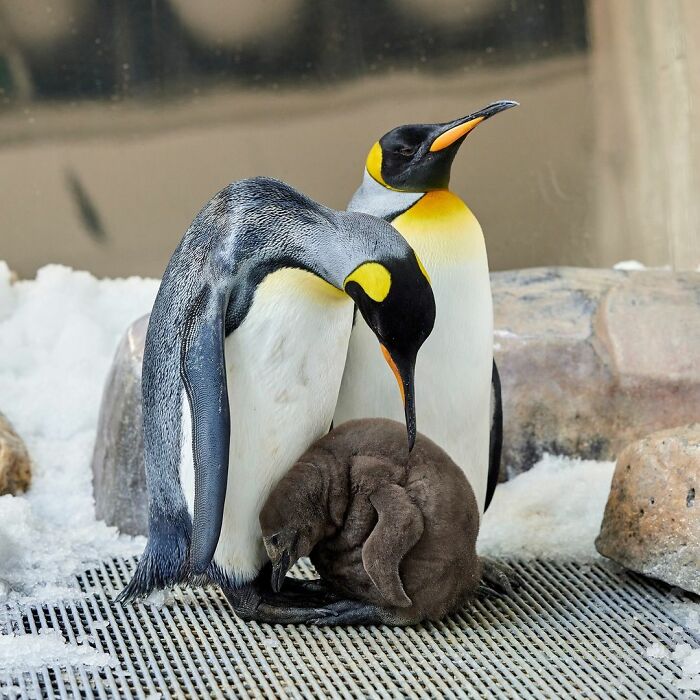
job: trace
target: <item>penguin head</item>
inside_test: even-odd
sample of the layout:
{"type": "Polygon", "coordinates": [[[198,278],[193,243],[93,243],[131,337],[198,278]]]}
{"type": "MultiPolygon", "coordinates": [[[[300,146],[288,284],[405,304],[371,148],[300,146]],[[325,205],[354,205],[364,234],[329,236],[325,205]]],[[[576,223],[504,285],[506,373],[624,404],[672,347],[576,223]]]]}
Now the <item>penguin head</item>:
{"type": "Polygon", "coordinates": [[[371,177],[388,189],[405,192],[424,192],[448,188],[451,166],[458,149],[466,137],[479,123],[500,112],[518,105],[515,101],[498,101],[478,111],[456,120],[440,124],[415,124],[399,126],[390,131],[374,144],[367,157],[366,168],[371,177]]]}
{"type": "Polygon", "coordinates": [[[436,311],[435,302],[428,274],[413,250],[406,245],[406,252],[402,255],[364,262],[346,277],[343,285],[346,292],[354,301],[359,311],[379,342],[381,352],[396,378],[404,405],[409,451],[413,448],[416,436],[415,390],[414,383],[415,367],[418,351],[433,329],[436,311]]]}

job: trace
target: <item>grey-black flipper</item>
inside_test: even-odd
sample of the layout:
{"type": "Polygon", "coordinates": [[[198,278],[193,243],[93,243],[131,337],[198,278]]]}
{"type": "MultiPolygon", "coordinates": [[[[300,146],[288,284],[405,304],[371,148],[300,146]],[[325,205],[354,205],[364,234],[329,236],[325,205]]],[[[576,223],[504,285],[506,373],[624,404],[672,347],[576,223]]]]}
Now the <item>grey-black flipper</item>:
{"type": "Polygon", "coordinates": [[[485,501],[484,512],[488,509],[498,482],[500,469],[503,437],[503,415],[500,377],[496,363],[494,358],[492,369],[491,414],[491,422],[489,452],[489,469],[485,501]]]}
{"type": "Polygon", "coordinates": [[[192,422],[192,443],[195,479],[195,498],[189,561],[191,572],[195,575],[204,574],[211,564],[221,531],[228,473],[230,437],[230,420],[224,348],[226,311],[229,296],[206,285],[192,304],[187,317],[181,352],[181,373],[191,412],[192,422]]]}

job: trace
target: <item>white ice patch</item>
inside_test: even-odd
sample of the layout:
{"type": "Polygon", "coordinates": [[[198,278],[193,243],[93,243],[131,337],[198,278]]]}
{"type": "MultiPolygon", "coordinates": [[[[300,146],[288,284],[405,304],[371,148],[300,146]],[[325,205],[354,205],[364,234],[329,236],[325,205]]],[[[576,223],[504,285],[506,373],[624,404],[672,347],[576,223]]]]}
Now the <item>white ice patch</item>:
{"type": "Polygon", "coordinates": [[[647,269],[646,265],[636,260],[625,260],[617,263],[613,265],[613,269],[616,270],[630,271],[645,270],[647,269]]]}
{"type": "Polygon", "coordinates": [[[130,323],[150,310],[159,282],[134,278],[119,280],[98,280],[89,274],[53,264],[38,271],[36,279],[10,284],[9,268],[0,261],[0,408],[26,443],[33,462],[32,485],[27,495],[0,497],[0,587],[6,600],[19,603],[48,602],[80,594],[73,589],[72,576],[89,565],[111,555],[130,555],[141,552],[144,539],[119,536],[115,529],[95,520],[90,465],[102,389],[119,339],[130,323]]]}
{"type": "Polygon", "coordinates": [[[479,553],[497,557],[592,560],[599,557],[594,546],[594,540],[598,535],[614,469],[614,463],[589,461],[546,454],[533,468],[509,481],[498,485],[492,502],[482,521],[478,544],[479,553]]]}
{"type": "Polygon", "coordinates": [[[86,643],[75,644],[67,642],[57,630],[41,630],[38,635],[0,635],[0,671],[9,671],[38,669],[48,665],[105,667],[118,665],[116,660],[106,653],[98,651],[86,643]]]}
{"type": "Polygon", "coordinates": [[[673,679],[673,683],[680,689],[685,690],[700,690],[700,648],[694,648],[687,643],[677,643],[673,649],[669,649],[659,642],[656,642],[646,649],[645,654],[650,659],[670,660],[680,665],[681,679],[673,679]]]}
{"type": "Polygon", "coordinates": [[[645,654],[648,658],[655,659],[666,659],[670,657],[670,653],[666,647],[662,643],[656,642],[649,647],[645,650],[645,654]]]}
{"type": "Polygon", "coordinates": [[[169,606],[175,599],[174,594],[168,590],[162,589],[153,591],[143,600],[144,604],[150,605],[158,609],[169,606]]]}

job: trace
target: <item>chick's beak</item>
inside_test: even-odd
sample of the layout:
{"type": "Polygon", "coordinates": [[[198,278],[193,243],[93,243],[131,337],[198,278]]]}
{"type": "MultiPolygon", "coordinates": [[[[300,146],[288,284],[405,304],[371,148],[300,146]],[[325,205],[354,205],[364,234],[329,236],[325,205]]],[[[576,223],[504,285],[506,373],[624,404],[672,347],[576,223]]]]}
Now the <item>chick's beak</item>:
{"type": "Polygon", "coordinates": [[[407,431],[409,453],[413,448],[415,443],[417,431],[416,424],[415,395],[414,381],[415,373],[415,359],[402,360],[396,355],[391,353],[384,345],[380,345],[383,354],[386,361],[394,374],[398,384],[404,406],[406,427],[407,431]]]}
{"type": "Polygon", "coordinates": [[[296,552],[296,548],[298,541],[298,534],[286,528],[279,532],[267,537],[263,537],[263,542],[271,562],[272,568],[271,586],[274,592],[278,593],[281,589],[287,574],[297,559],[296,552]]]}
{"type": "Polygon", "coordinates": [[[504,100],[495,102],[480,110],[457,120],[440,125],[439,133],[433,141],[430,147],[431,152],[440,151],[452,145],[465,136],[479,124],[483,121],[498,113],[519,105],[520,104],[514,101],[504,100]]]}

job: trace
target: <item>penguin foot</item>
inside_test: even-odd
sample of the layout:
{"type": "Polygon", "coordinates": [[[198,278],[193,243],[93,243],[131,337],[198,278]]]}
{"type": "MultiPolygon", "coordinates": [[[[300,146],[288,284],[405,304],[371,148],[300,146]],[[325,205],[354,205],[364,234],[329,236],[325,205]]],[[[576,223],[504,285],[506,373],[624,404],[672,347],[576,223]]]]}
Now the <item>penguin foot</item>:
{"type": "Polygon", "coordinates": [[[348,599],[337,601],[326,606],[327,613],[310,619],[309,623],[316,626],[361,625],[403,625],[412,624],[408,621],[403,621],[392,615],[390,611],[369,603],[348,599]]]}
{"type": "Polygon", "coordinates": [[[340,595],[336,593],[321,579],[314,579],[308,580],[298,579],[290,576],[286,576],[283,582],[280,595],[285,597],[289,596],[292,599],[296,599],[300,605],[304,605],[305,600],[309,604],[321,606],[326,604],[338,601],[342,599],[340,595]]]}
{"type": "Polygon", "coordinates": [[[514,570],[507,564],[485,557],[481,557],[482,571],[482,581],[479,591],[487,595],[503,596],[512,594],[515,588],[520,585],[520,581],[514,570]]]}
{"type": "Polygon", "coordinates": [[[224,589],[224,593],[238,617],[247,622],[251,621],[273,624],[304,624],[315,618],[333,616],[330,605],[341,599],[334,593],[320,580],[303,580],[285,576],[282,582],[276,581],[275,585],[280,585],[280,591],[274,589],[271,581],[272,565],[266,564],[253,582],[235,589],[224,589]]]}
{"type": "Polygon", "coordinates": [[[308,623],[319,617],[326,617],[333,614],[331,610],[325,607],[304,606],[290,604],[288,597],[277,593],[262,594],[252,583],[241,588],[224,590],[224,594],[238,617],[245,622],[253,622],[272,624],[299,624],[308,623]]]}

